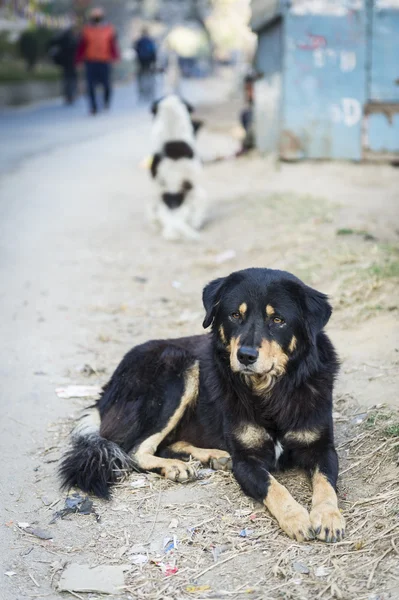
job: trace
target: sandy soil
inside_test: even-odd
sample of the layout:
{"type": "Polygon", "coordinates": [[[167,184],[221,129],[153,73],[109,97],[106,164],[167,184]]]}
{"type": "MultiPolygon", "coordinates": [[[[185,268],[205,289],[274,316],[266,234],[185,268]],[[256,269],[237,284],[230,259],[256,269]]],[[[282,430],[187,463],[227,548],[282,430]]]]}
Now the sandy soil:
{"type": "MultiPolygon", "coordinates": [[[[56,586],[67,563],[126,565],[125,586],[114,598],[331,598],[383,600],[399,598],[398,389],[398,170],[385,166],[337,164],[275,165],[275,161],[254,156],[206,165],[206,183],[212,203],[212,215],[199,244],[166,244],[144,223],[145,204],[152,191],[147,172],[139,166],[148,151],[148,117],[142,115],[102,138],[54,150],[45,159],[34,157],[3,178],[1,192],[2,281],[7,282],[0,299],[3,321],[1,446],[3,459],[0,491],[2,566],[0,574],[0,599],[61,598],[56,586]],[[319,542],[298,545],[284,536],[263,508],[242,495],[230,474],[204,472],[201,480],[186,485],[172,484],[152,475],[136,474],[117,488],[112,503],[94,502],[99,516],[75,514],[49,524],[55,512],[64,506],[65,496],[59,492],[55,469],[68,433],[85,400],[57,398],[54,389],[65,384],[103,384],[128,348],[149,338],[201,333],[201,290],[210,279],[247,266],[266,266],[290,270],[312,285],[330,294],[335,310],[328,328],[342,358],[342,368],[336,391],[335,421],[341,462],[339,497],[349,527],[345,542],[330,547],[319,542]],[[53,536],[45,541],[26,530],[27,522],[53,536]],[[165,552],[165,538],[175,538],[175,549],[165,552]]],[[[208,128],[201,133],[200,142],[205,158],[234,151],[235,141],[213,124],[208,106],[208,128]]],[[[305,505],[309,503],[309,485],[300,474],[281,477],[305,505]]],[[[63,593],[62,597],[86,597],[86,593],[63,593]]],[[[100,594],[87,594],[93,600],[100,594]]]]}

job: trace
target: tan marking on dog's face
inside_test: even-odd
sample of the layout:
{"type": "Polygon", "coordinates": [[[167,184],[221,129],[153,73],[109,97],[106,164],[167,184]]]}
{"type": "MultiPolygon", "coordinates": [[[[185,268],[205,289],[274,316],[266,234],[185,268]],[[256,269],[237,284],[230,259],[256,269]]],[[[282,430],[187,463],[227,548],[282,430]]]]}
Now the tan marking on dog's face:
{"type": "Polygon", "coordinates": [[[232,337],[230,340],[230,345],[229,343],[230,351],[230,363],[231,369],[235,372],[241,371],[240,370],[240,365],[237,356],[237,354],[239,346],[240,336],[236,336],[238,337],[232,337]]]}
{"type": "Polygon", "coordinates": [[[285,434],[284,439],[290,441],[296,442],[302,444],[309,445],[317,441],[320,437],[320,432],[315,430],[304,430],[300,431],[290,431],[285,434]]]}
{"type": "Polygon", "coordinates": [[[257,363],[257,372],[260,374],[265,373],[271,370],[275,374],[279,376],[285,372],[286,365],[288,361],[288,357],[278,343],[274,340],[270,341],[264,339],[259,350],[259,357],[257,363]]]}
{"type": "Polygon", "coordinates": [[[247,311],[247,305],[244,301],[239,307],[239,312],[242,318],[243,317],[244,317],[247,311]]]}
{"type": "Polygon", "coordinates": [[[313,491],[312,502],[312,507],[310,515],[312,526],[317,538],[323,541],[330,542],[340,541],[344,537],[345,529],[345,520],[338,508],[338,502],[335,490],[329,482],[326,476],[317,469],[312,478],[313,491]]]}
{"type": "Polygon", "coordinates": [[[250,423],[243,423],[234,431],[234,435],[243,446],[248,449],[252,449],[261,448],[267,440],[271,440],[271,437],[266,431],[263,427],[250,423]]]}
{"type": "MultiPolygon", "coordinates": [[[[163,429],[144,440],[135,451],[133,457],[137,462],[138,466],[144,470],[155,468],[163,469],[162,461],[168,460],[154,456],[159,445],[165,438],[177,425],[181,419],[187,407],[196,403],[198,397],[199,383],[199,362],[197,361],[185,372],[185,388],[179,405],[163,429]]],[[[165,470],[167,467],[168,462],[165,462],[165,470]]]]}
{"type": "Polygon", "coordinates": [[[227,340],[225,334],[224,328],[223,325],[220,325],[219,329],[219,333],[220,337],[221,340],[224,345],[227,345],[227,340]]]}
{"type": "Polygon", "coordinates": [[[297,344],[297,340],[295,336],[293,336],[290,343],[288,348],[291,353],[293,353],[296,348],[297,344]]]}
{"type": "Polygon", "coordinates": [[[277,482],[275,478],[270,475],[270,483],[267,495],[264,500],[264,504],[270,512],[277,520],[280,526],[288,536],[299,541],[311,540],[313,536],[309,515],[304,507],[297,503],[285,487],[277,482]]]}
{"type": "MultiPolygon", "coordinates": [[[[243,376],[245,381],[249,387],[251,387],[255,394],[262,396],[266,393],[271,390],[277,379],[285,373],[286,365],[288,361],[288,357],[283,351],[279,344],[274,340],[271,341],[263,340],[259,352],[259,356],[256,362],[251,365],[251,373],[246,372],[243,376]]],[[[238,360],[237,354],[240,344],[239,345],[240,336],[236,338],[232,338],[230,345],[230,365],[233,372],[241,373],[245,368],[238,360]]]]}
{"type": "Polygon", "coordinates": [[[266,307],[266,313],[268,317],[272,316],[275,312],[274,308],[270,305],[268,304],[266,307]]]}

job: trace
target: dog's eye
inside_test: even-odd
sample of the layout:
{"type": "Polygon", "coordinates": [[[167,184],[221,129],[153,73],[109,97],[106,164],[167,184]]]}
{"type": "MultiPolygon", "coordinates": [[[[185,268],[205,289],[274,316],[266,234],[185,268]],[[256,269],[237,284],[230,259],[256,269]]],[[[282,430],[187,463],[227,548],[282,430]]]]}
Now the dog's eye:
{"type": "Polygon", "coordinates": [[[241,314],[238,312],[233,312],[230,316],[231,320],[234,320],[235,321],[240,319],[241,318],[241,314]]]}
{"type": "Polygon", "coordinates": [[[279,324],[283,324],[285,323],[284,319],[283,319],[279,317],[274,317],[273,320],[274,323],[279,324]]]}

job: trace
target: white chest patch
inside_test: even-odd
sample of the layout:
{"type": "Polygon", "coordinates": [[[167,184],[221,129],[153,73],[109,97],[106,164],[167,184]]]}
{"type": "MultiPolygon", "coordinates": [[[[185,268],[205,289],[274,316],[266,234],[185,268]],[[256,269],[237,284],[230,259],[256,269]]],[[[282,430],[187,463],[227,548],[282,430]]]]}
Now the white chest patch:
{"type": "Polygon", "coordinates": [[[275,449],[275,457],[276,463],[277,463],[284,450],[282,445],[278,440],[274,447],[275,449]]]}

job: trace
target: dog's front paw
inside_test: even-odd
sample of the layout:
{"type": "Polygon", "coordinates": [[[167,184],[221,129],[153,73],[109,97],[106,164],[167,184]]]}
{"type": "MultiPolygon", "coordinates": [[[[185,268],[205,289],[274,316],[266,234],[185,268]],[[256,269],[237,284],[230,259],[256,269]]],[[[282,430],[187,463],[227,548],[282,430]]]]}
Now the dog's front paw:
{"type": "Polygon", "coordinates": [[[310,518],[313,529],[317,538],[323,541],[333,543],[343,539],[345,532],[345,522],[344,518],[337,507],[327,502],[323,502],[313,507],[310,514],[310,518]]]}
{"type": "Polygon", "coordinates": [[[297,506],[284,513],[281,513],[278,517],[278,521],[280,526],[287,535],[291,538],[301,542],[313,539],[315,536],[312,527],[309,515],[306,509],[297,503],[297,506]]]}
{"type": "Polygon", "coordinates": [[[182,482],[190,480],[196,479],[197,476],[195,468],[189,464],[179,460],[174,460],[172,459],[167,461],[169,462],[161,469],[161,474],[167,479],[177,482],[182,482]]]}

